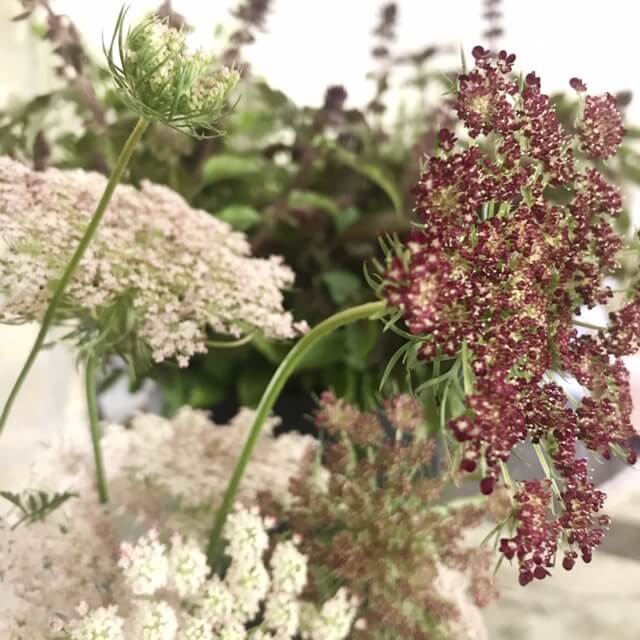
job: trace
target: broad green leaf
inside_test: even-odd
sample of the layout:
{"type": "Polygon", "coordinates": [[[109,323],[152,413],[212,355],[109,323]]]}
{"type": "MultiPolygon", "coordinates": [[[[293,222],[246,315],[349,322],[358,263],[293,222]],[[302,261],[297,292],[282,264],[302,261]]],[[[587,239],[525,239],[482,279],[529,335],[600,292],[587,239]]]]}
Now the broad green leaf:
{"type": "Polygon", "coordinates": [[[336,304],[341,305],[347,302],[352,298],[356,297],[364,285],[360,279],[352,273],[344,270],[335,270],[333,271],[328,271],[322,274],[321,278],[326,285],[333,300],[336,304]]]}
{"type": "Polygon", "coordinates": [[[286,354],[292,347],[289,343],[279,343],[269,340],[258,334],[257,333],[252,342],[252,346],[270,362],[276,365],[280,363],[286,354]]]}
{"type": "Polygon", "coordinates": [[[267,366],[255,366],[244,369],[241,373],[238,379],[236,388],[239,402],[242,406],[255,407],[258,403],[273,374],[271,367],[267,366]]]}
{"type": "Polygon", "coordinates": [[[258,158],[254,157],[225,153],[221,153],[213,156],[207,160],[202,169],[202,179],[203,183],[208,184],[230,179],[240,178],[257,174],[261,171],[262,164],[258,158]]]}
{"type": "Polygon", "coordinates": [[[194,387],[190,389],[187,405],[196,408],[210,408],[224,399],[224,389],[216,385],[205,379],[201,382],[197,383],[194,387]]]}
{"type": "Polygon", "coordinates": [[[394,209],[398,214],[402,214],[402,196],[399,187],[391,176],[380,166],[362,160],[352,153],[335,146],[335,156],[342,162],[368,179],[382,189],[389,198],[393,205],[394,209]]]}
{"type": "Polygon", "coordinates": [[[260,221],[261,217],[260,213],[252,207],[247,205],[231,205],[213,214],[219,219],[227,223],[235,229],[241,231],[246,231],[255,225],[260,221]]]}
{"type": "Polygon", "coordinates": [[[345,360],[351,367],[363,371],[368,368],[368,356],[377,344],[380,338],[380,329],[378,324],[373,322],[363,322],[351,325],[346,328],[346,343],[348,350],[345,360]]]}
{"type": "Polygon", "coordinates": [[[361,212],[355,207],[348,207],[338,212],[335,218],[335,224],[338,231],[342,232],[357,222],[361,216],[361,212]]]}
{"type": "Polygon", "coordinates": [[[325,211],[334,216],[338,216],[341,212],[333,199],[320,193],[314,191],[298,190],[293,190],[289,197],[289,206],[294,208],[311,209],[317,209],[325,211]]]}
{"type": "Polygon", "coordinates": [[[334,363],[342,362],[345,352],[345,341],[344,332],[335,332],[324,337],[313,345],[304,357],[297,368],[298,371],[304,371],[324,368],[334,363]]]}

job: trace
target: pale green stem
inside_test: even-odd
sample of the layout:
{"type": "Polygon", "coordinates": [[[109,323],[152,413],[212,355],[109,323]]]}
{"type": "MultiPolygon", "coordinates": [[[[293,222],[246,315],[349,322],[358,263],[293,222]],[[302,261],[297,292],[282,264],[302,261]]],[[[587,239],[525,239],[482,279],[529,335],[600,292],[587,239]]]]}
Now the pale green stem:
{"type": "Polygon", "coordinates": [[[251,342],[254,338],[254,331],[236,340],[230,341],[216,341],[212,340],[207,342],[207,346],[211,348],[234,348],[242,346],[251,342]]]}
{"type": "Polygon", "coordinates": [[[557,483],[550,465],[545,455],[544,451],[539,443],[534,443],[533,446],[535,452],[546,477],[551,482],[553,490],[555,494],[558,498],[561,498],[561,493],[557,483]]]}
{"type": "Polygon", "coordinates": [[[514,486],[510,473],[509,469],[507,464],[501,460],[499,462],[503,478],[505,485],[508,489],[512,489],[514,486]]]}
{"type": "Polygon", "coordinates": [[[606,329],[607,328],[603,327],[575,319],[574,318],[573,323],[574,325],[585,328],[600,331],[605,331],[606,329]]]}
{"type": "Polygon", "coordinates": [[[101,431],[97,403],[96,380],[96,363],[94,357],[89,357],[86,364],[85,375],[85,389],[91,436],[95,465],[96,477],[96,484],[100,502],[104,504],[108,502],[109,496],[105,469],[100,441],[101,437],[101,431]]]}
{"type": "Polygon", "coordinates": [[[260,400],[249,436],[246,441],[224,495],[221,505],[216,514],[213,528],[210,535],[207,555],[211,567],[216,569],[222,553],[222,535],[225,522],[234,502],[242,478],[264,424],[287,381],[312,346],[325,336],[331,333],[340,327],[362,319],[366,319],[385,310],[386,304],[383,300],[357,306],[337,313],[320,323],[298,341],[282,361],[271,379],[260,400]]]}
{"type": "Polygon", "coordinates": [[[3,431],[15,400],[45,340],[65,291],[100,224],[117,185],[119,183],[136,146],[149,124],[147,120],[141,117],[126,142],[122,150],[95,211],[76,249],[57,284],[55,291],[42,320],[41,326],[34,343],[25,363],[22,368],[6,401],[0,419],[0,434],[3,431]]]}

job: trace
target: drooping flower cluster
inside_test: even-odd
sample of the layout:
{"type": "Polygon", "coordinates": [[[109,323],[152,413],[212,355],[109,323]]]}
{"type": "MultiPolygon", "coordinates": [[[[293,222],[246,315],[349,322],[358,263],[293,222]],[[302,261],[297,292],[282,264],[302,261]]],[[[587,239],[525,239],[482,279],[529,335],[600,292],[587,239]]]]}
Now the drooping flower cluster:
{"type": "Polygon", "coordinates": [[[191,50],[185,29],[172,27],[168,20],[152,15],[125,33],[124,23],[126,11],[122,10],[118,19],[110,48],[106,52],[110,71],[123,99],[130,108],[145,118],[162,122],[196,137],[205,135],[209,132],[216,132],[215,125],[228,109],[227,103],[240,78],[239,73],[234,69],[221,65],[214,55],[201,49],[191,50]]]}
{"type": "MultiPolygon", "coordinates": [[[[75,321],[78,327],[76,340],[97,350],[136,356],[150,351],[155,362],[175,357],[183,367],[194,354],[207,351],[208,331],[237,336],[257,330],[272,338],[292,338],[297,332],[290,314],[283,311],[282,289],[293,283],[293,274],[278,257],[260,259],[251,257],[246,237],[203,211],[191,209],[179,195],[164,187],[145,182],[140,190],[127,186],[118,186],[104,220],[64,296],[56,322],[75,321]]],[[[0,290],[4,297],[0,306],[0,322],[40,321],[50,299],[52,290],[87,224],[107,181],[103,176],[78,170],[37,173],[8,158],[0,158],[0,224],[4,246],[0,255],[0,290]]]]}
{"type": "MultiPolygon", "coordinates": [[[[90,443],[83,429],[81,441],[72,439],[57,443],[38,458],[30,485],[53,491],[72,491],[78,494],[45,519],[13,529],[14,519],[0,517],[0,555],[3,559],[0,581],[0,637],[12,640],[47,637],[52,626],[74,615],[73,607],[83,599],[93,611],[110,605],[110,593],[119,599],[122,589],[117,566],[119,544],[123,538],[162,523],[164,530],[179,530],[204,545],[209,525],[253,420],[253,412],[245,409],[227,425],[215,425],[203,413],[184,407],[172,421],[153,415],[137,415],[128,429],[117,425],[106,426],[103,442],[113,508],[99,506],[94,487],[95,475],[90,443]]],[[[240,498],[251,502],[265,485],[272,487],[277,497],[287,503],[287,482],[297,471],[312,438],[291,433],[274,438],[267,429],[261,436],[241,486],[240,498]]],[[[151,537],[131,555],[126,547],[124,557],[132,561],[143,554],[155,571],[137,574],[137,582],[132,568],[140,566],[136,559],[126,570],[136,591],[144,592],[166,570],[172,571],[172,587],[179,596],[193,592],[196,577],[206,572],[201,560],[194,562],[187,543],[175,538],[166,563],[157,552],[160,542],[151,537]]],[[[9,504],[0,500],[0,514],[4,515],[9,504]]]]}
{"type": "Polygon", "coordinates": [[[239,507],[228,517],[225,532],[230,563],[223,578],[215,575],[209,579],[205,555],[195,543],[175,535],[167,546],[153,529],[134,544],[123,543],[119,562],[125,597],[106,607],[89,610],[85,602],[79,606],[80,617],[67,624],[63,623],[60,629],[71,640],[211,640],[215,638],[226,640],[262,639],[289,640],[298,633],[311,640],[343,640],[348,634],[356,616],[357,602],[347,598],[344,589],[319,609],[299,599],[307,580],[307,559],[292,540],[276,542],[266,568],[264,557],[271,543],[267,524],[258,511],[239,507]],[[255,621],[262,610],[261,622],[255,621]]]}
{"type": "Polygon", "coordinates": [[[287,507],[268,495],[263,496],[263,509],[273,514],[302,536],[301,548],[310,558],[310,594],[330,595],[337,585],[344,585],[362,597],[362,624],[356,626],[351,637],[355,639],[382,639],[399,637],[416,640],[454,637],[459,640],[483,637],[481,617],[476,605],[484,606],[493,599],[495,592],[490,572],[490,555],[483,550],[468,548],[462,542],[463,535],[482,520],[483,511],[469,506],[450,509],[436,507],[444,484],[441,480],[429,477],[429,467],[434,451],[434,442],[425,438],[424,414],[419,402],[408,396],[395,397],[386,404],[384,415],[362,412],[325,392],[316,422],[326,432],[320,467],[317,447],[309,449],[308,461],[291,483],[291,503],[287,507]]]}
{"type": "MultiPolygon", "coordinates": [[[[565,131],[548,96],[542,93],[540,79],[532,72],[519,81],[511,72],[515,56],[502,52],[495,56],[477,46],[473,51],[475,69],[459,77],[455,108],[472,141],[461,149],[452,131],[441,132],[441,154],[428,159],[416,189],[416,212],[423,225],[389,255],[382,292],[392,305],[402,311],[420,358],[447,368],[440,384],[431,385],[443,419],[460,445],[456,460],[462,470],[482,473],[481,490],[491,494],[515,446],[531,440],[552,483],[528,482],[515,496],[516,537],[504,540],[503,553],[520,561],[522,582],[544,577],[555,563],[561,536],[567,543],[565,567],[572,566],[578,550],[586,561],[602,539],[608,518],[598,515],[605,497],[589,482],[587,462],[576,455],[578,440],[607,459],[615,453],[635,463],[628,376],[621,358],[639,349],[640,297],[636,292],[628,305],[611,315],[611,327],[596,334],[577,331],[574,321],[583,308],[607,303],[614,295],[604,279],[617,269],[617,255],[624,242],[611,225],[622,209],[621,194],[589,161],[613,156],[625,133],[612,96],[585,97],[575,134],[565,131]],[[556,383],[558,376],[572,376],[585,390],[582,401],[571,397],[556,383]],[[546,519],[553,502],[560,515],[546,519]]],[[[576,77],[570,82],[581,96],[587,87],[576,77]]]]}

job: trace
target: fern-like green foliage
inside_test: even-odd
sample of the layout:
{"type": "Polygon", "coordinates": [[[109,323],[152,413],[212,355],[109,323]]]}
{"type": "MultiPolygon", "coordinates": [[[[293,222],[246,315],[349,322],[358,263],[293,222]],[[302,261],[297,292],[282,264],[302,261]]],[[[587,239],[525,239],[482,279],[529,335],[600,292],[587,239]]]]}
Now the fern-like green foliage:
{"type": "Polygon", "coordinates": [[[70,499],[78,496],[78,494],[70,492],[58,492],[50,494],[44,491],[28,490],[20,493],[15,493],[7,491],[0,491],[0,496],[9,502],[19,511],[21,515],[17,521],[12,525],[12,530],[23,524],[32,524],[37,521],[43,520],[70,499]]]}

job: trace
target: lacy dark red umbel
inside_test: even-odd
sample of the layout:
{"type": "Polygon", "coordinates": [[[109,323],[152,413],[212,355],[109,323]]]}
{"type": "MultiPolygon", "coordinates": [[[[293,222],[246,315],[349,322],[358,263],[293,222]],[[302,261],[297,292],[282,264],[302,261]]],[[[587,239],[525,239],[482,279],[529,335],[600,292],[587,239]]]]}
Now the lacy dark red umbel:
{"type": "Polygon", "coordinates": [[[547,479],[522,483],[514,496],[515,535],[500,544],[505,557],[519,560],[521,584],[545,577],[556,561],[560,546],[564,549],[563,567],[571,569],[579,553],[586,562],[603,538],[609,519],[600,514],[605,496],[589,480],[587,462],[575,453],[578,440],[607,459],[614,453],[635,463],[628,375],[620,357],[636,352],[640,346],[640,294],[631,292],[626,306],[611,315],[607,330],[579,334],[573,321],[583,308],[609,302],[613,295],[603,279],[615,271],[622,240],[611,224],[622,210],[622,195],[591,163],[614,155],[625,132],[612,95],[585,96],[586,85],[576,77],[569,83],[578,93],[581,108],[574,129],[564,129],[548,96],[542,93],[540,80],[533,72],[518,79],[512,72],[515,56],[502,52],[495,56],[477,46],[473,51],[475,68],[458,78],[455,109],[472,142],[462,146],[451,130],[440,132],[440,153],[428,159],[416,190],[416,213],[423,224],[411,234],[398,256],[388,259],[384,292],[389,302],[402,311],[409,331],[420,339],[420,356],[427,361],[441,355],[456,356],[465,343],[469,350],[474,389],[466,394],[466,411],[448,423],[462,449],[461,470],[487,469],[481,484],[482,493],[490,494],[499,480],[501,463],[507,463],[515,446],[528,441],[538,445],[548,468],[547,479]],[[584,389],[583,399],[570,397],[557,382],[557,374],[573,377],[584,389]]]}

